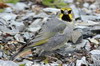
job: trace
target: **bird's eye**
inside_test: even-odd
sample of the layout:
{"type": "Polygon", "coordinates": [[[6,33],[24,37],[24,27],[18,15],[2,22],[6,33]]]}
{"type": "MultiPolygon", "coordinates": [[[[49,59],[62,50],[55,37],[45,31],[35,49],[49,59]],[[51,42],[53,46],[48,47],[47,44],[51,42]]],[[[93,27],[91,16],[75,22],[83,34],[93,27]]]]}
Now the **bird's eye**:
{"type": "Polygon", "coordinates": [[[63,9],[62,11],[61,9],[61,13],[64,13],[63,9]]]}
{"type": "Polygon", "coordinates": [[[68,13],[69,14],[73,11],[71,10],[69,10],[68,13]]]}

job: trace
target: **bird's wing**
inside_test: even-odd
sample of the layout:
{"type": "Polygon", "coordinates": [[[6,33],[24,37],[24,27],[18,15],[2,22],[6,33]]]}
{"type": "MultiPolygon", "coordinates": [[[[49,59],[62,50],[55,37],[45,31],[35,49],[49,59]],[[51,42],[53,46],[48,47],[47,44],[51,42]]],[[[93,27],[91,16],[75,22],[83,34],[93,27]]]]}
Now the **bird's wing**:
{"type": "Polygon", "coordinates": [[[47,38],[42,40],[41,40],[37,42],[33,43],[32,44],[27,46],[28,47],[34,47],[42,45],[48,42],[50,40],[47,38]]]}
{"type": "MultiPolygon", "coordinates": [[[[52,51],[60,48],[63,47],[65,42],[67,42],[66,36],[65,35],[61,33],[57,33],[56,35],[50,38],[46,44],[43,44],[43,46],[39,46],[43,49],[45,50],[43,51],[52,51]]],[[[67,38],[68,38],[68,37],[67,36],[67,38]]]]}
{"type": "Polygon", "coordinates": [[[60,19],[54,18],[55,19],[52,18],[50,19],[43,25],[40,33],[38,33],[40,34],[36,36],[35,39],[34,39],[30,42],[34,42],[42,40],[46,38],[49,38],[53,36],[58,32],[63,32],[64,28],[65,30],[66,24],[64,22],[59,20],[60,19]]]}

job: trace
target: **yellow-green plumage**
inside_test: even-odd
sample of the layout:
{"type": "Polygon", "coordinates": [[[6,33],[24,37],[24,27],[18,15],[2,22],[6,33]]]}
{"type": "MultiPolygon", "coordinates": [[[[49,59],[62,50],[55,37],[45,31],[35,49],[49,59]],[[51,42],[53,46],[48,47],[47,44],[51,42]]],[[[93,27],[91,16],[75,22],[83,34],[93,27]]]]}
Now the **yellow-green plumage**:
{"type": "MultiPolygon", "coordinates": [[[[34,39],[33,40],[32,42],[34,42],[28,45],[24,48],[23,49],[21,52],[18,53],[21,54],[23,50],[24,51],[26,51],[24,52],[31,50],[30,47],[32,48],[33,47],[37,47],[41,50],[46,51],[53,51],[62,47],[63,45],[64,47],[64,43],[69,40],[70,35],[67,35],[69,34],[71,34],[71,33],[73,29],[72,27],[71,29],[71,26],[67,25],[66,26],[66,22],[69,22],[71,22],[73,17],[71,13],[66,14],[62,13],[61,13],[59,17],[60,17],[61,20],[58,19],[59,18],[53,17],[46,22],[42,27],[42,29],[40,33],[39,32],[39,36],[38,36],[34,39]],[[69,16],[67,18],[66,16],[66,21],[65,23],[65,21],[62,21],[62,17],[65,15],[69,16]],[[69,26],[67,29],[68,31],[68,34],[67,34],[65,32],[64,34],[64,29],[68,26],[69,26]]],[[[60,10],[65,11],[66,9],[69,13],[71,10],[70,8],[63,8],[60,10]]],[[[17,55],[13,57],[13,59],[18,55],[16,54],[17,55]]]]}

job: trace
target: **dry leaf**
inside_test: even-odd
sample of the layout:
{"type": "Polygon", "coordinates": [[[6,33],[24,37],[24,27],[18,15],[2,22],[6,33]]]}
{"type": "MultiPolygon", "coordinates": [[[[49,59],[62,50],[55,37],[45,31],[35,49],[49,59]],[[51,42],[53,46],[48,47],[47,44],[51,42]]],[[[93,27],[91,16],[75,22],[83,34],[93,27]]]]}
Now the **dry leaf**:
{"type": "Polygon", "coordinates": [[[26,55],[32,54],[31,50],[28,50],[24,51],[18,54],[15,58],[15,59],[18,58],[28,56],[26,55]]]}
{"type": "Polygon", "coordinates": [[[3,8],[10,7],[6,4],[1,2],[0,4],[0,8],[3,8]]]}
{"type": "Polygon", "coordinates": [[[95,13],[100,14],[100,9],[97,8],[95,12],[95,13]]]}
{"type": "Polygon", "coordinates": [[[40,4],[42,1],[43,0],[35,0],[36,3],[40,4]]]}

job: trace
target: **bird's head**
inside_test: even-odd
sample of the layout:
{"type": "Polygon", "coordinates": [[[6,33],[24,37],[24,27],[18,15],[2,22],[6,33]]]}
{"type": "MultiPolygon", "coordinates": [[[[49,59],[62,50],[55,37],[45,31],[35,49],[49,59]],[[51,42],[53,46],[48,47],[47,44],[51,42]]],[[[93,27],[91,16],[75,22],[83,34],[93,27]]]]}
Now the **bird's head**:
{"type": "Polygon", "coordinates": [[[71,22],[73,19],[72,9],[70,8],[61,8],[60,12],[61,10],[60,19],[61,19],[65,21],[71,22]]]}

